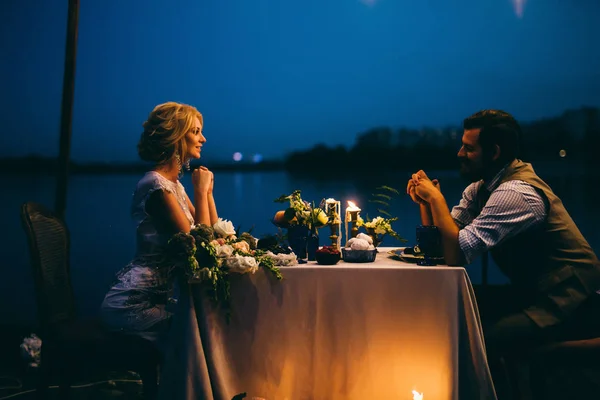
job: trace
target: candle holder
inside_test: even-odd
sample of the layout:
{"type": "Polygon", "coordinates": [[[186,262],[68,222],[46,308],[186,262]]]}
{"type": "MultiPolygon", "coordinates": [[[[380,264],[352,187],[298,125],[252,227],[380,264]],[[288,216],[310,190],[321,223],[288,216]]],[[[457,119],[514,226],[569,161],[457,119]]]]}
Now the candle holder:
{"type": "Polygon", "coordinates": [[[358,234],[358,228],[357,224],[358,220],[358,215],[359,211],[349,211],[351,228],[350,232],[350,236],[351,238],[355,238],[358,234]]]}
{"type": "Polygon", "coordinates": [[[340,218],[341,208],[341,202],[334,199],[326,199],[326,212],[329,218],[328,224],[330,227],[331,233],[329,237],[331,241],[331,245],[333,249],[339,250],[341,245],[340,228],[341,222],[340,218]]]}
{"type": "Polygon", "coordinates": [[[338,232],[339,234],[339,224],[331,223],[330,226],[331,231],[331,235],[329,237],[331,241],[331,245],[333,249],[338,250],[339,250],[338,245],[338,241],[339,237],[338,232]]]}

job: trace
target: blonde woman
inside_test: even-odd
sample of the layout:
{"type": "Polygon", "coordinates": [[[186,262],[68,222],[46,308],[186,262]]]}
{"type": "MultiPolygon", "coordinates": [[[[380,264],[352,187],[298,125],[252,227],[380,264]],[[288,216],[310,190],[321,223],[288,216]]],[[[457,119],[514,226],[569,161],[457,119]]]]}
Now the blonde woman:
{"type": "Polygon", "coordinates": [[[192,106],[168,101],[155,107],[143,125],[144,129],[138,145],[138,152],[141,159],[154,165],[139,181],[133,195],[131,213],[136,226],[136,251],[134,259],[118,273],[116,281],[105,297],[101,307],[101,316],[107,328],[140,335],[162,347],[162,339],[168,327],[171,314],[167,305],[173,301],[174,280],[171,266],[165,260],[165,249],[168,241],[177,231],[189,232],[194,224],[213,225],[218,218],[213,194],[214,178],[212,172],[202,166],[192,172],[193,200],[189,197],[179,179],[191,159],[199,159],[206,140],[202,132],[203,116],[192,106]]]}

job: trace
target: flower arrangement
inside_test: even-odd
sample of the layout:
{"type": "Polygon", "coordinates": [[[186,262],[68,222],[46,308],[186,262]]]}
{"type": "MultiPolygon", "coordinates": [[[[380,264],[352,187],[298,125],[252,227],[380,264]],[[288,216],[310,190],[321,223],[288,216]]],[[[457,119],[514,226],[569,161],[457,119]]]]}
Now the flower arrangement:
{"type": "Polygon", "coordinates": [[[167,251],[176,268],[184,272],[188,278],[200,280],[207,285],[208,291],[215,304],[225,309],[227,318],[230,318],[230,280],[231,274],[253,274],[261,267],[270,272],[277,279],[281,281],[282,277],[278,265],[289,265],[295,263],[295,256],[286,254],[286,249],[258,248],[259,241],[248,232],[238,234],[230,221],[221,218],[212,226],[201,224],[194,226],[189,233],[180,232],[176,234],[169,240],[167,251]]]}
{"type": "Polygon", "coordinates": [[[381,186],[376,188],[376,192],[372,194],[371,198],[369,202],[378,204],[379,206],[377,211],[386,216],[387,217],[378,216],[372,219],[367,216],[367,220],[366,221],[359,217],[357,222],[357,226],[364,227],[372,238],[373,242],[372,244],[376,247],[382,242],[385,235],[388,235],[402,242],[407,242],[407,240],[401,237],[391,226],[392,222],[397,221],[398,217],[392,217],[388,211],[389,207],[389,203],[395,195],[399,195],[399,191],[389,186],[381,186]]]}
{"type": "Polygon", "coordinates": [[[300,190],[296,190],[288,195],[283,195],[273,201],[280,203],[284,203],[289,202],[289,207],[284,210],[277,212],[273,220],[276,225],[285,228],[297,225],[304,225],[310,229],[323,227],[328,224],[329,218],[325,211],[320,207],[315,207],[314,202],[312,205],[308,202],[302,199],[300,190]]]}
{"type": "Polygon", "coordinates": [[[388,235],[402,242],[406,242],[407,240],[403,238],[392,228],[391,223],[399,219],[397,217],[391,218],[385,218],[378,216],[371,220],[364,221],[360,218],[357,224],[359,227],[362,226],[366,228],[367,232],[373,239],[373,243],[376,247],[383,240],[383,236],[388,235]]]}
{"type": "Polygon", "coordinates": [[[28,337],[24,338],[24,339],[20,346],[21,350],[21,354],[23,358],[27,361],[29,367],[35,368],[39,367],[41,360],[41,353],[42,341],[36,334],[32,334],[28,337]]]}

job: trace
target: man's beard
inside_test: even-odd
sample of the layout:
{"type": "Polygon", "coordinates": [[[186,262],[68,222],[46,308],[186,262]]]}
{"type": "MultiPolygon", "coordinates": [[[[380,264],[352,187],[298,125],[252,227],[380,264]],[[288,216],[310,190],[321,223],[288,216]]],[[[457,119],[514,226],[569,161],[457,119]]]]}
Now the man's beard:
{"type": "Polygon", "coordinates": [[[477,164],[470,160],[466,158],[459,158],[460,168],[460,175],[464,178],[471,182],[476,182],[483,179],[484,180],[490,179],[499,171],[502,166],[503,165],[492,160],[482,160],[481,164],[477,164]]]}
{"type": "Polygon", "coordinates": [[[460,173],[461,177],[462,177],[470,182],[476,182],[482,179],[482,174],[480,170],[473,163],[473,162],[465,158],[459,158],[460,169],[460,173]]]}

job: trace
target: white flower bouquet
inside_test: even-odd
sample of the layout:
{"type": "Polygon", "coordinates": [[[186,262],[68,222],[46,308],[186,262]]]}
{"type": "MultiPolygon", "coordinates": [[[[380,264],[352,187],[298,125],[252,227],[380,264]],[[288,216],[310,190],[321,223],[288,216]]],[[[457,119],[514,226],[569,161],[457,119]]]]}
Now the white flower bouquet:
{"type": "Polygon", "coordinates": [[[267,270],[280,280],[282,276],[276,262],[279,263],[278,258],[264,250],[257,249],[257,239],[247,232],[238,235],[231,222],[220,218],[212,227],[202,224],[193,227],[190,233],[181,232],[176,234],[169,240],[167,252],[169,256],[169,263],[183,270],[189,278],[199,280],[205,283],[214,302],[225,309],[227,319],[230,315],[230,274],[254,274],[261,267],[267,270]]]}

